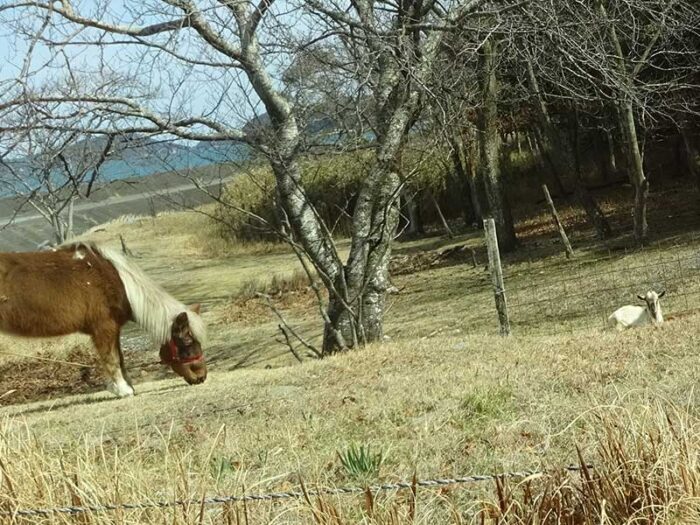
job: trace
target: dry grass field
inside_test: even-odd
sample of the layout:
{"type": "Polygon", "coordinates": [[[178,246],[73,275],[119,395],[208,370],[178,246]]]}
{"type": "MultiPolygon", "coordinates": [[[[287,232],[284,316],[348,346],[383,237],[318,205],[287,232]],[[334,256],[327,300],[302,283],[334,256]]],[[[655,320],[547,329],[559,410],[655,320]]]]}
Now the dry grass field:
{"type": "MultiPolygon", "coordinates": [[[[313,341],[321,335],[317,309],[292,254],[279,246],[231,246],[210,236],[208,218],[195,212],[164,214],[156,218],[129,218],[98,227],[88,237],[117,245],[122,234],[139,265],[182,301],[203,303],[211,341],[206,351],[210,373],[206,383],[191,388],[155,363],[157,355],[133,326],[122,335],[137,396],[120,401],[104,391],[86,340],[76,337],[53,341],[0,340],[0,513],[17,509],[188,500],[186,505],[80,515],[23,516],[0,514],[0,523],[339,523],[696,523],[700,516],[699,425],[696,388],[700,331],[694,310],[700,303],[700,291],[692,264],[671,279],[650,262],[692,258],[700,246],[692,220],[660,221],[667,209],[652,200],[650,221],[666,225],[647,250],[623,250],[625,238],[604,246],[592,241],[576,209],[561,209],[577,249],[576,260],[568,263],[560,253],[545,213],[522,214],[518,227],[525,244],[518,254],[504,257],[507,289],[513,300],[513,336],[499,338],[480,232],[468,232],[450,240],[434,237],[396,244],[393,282],[401,292],[391,296],[384,343],[335,357],[298,363],[278,339],[276,317],[251,293],[266,290],[289,321],[313,341]],[[202,497],[373,484],[525,469],[549,471],[527,479],[393,492],[200,506],[202,497]],[[618,333],[602,329],[600,305],[633,301],[620,291],[652,285],[660,280],[669,290],[666,311],[677,317],[660,327],[618,333]],[[558,305],[559,293],[575,306],[565,323],[552,313],[527,307],[528,296],[540,294],[558,305]],[[582,459],[597,466],[584,474],[561,474],[555,469],[582,459]],[[463,245],[475,251],[476,267],[467,249],[452,257],[440,257],[448,247],[463,245]],[[614,289],[601,300],[585,289],[614,289]]],[[[678,192],[679,205],[691,210],[697,195],[678,192]]],[[[615,211],[615,195],[605,206],[615,211]]],[[[619,225],[629,218],[620,210],[619,225]]]]}

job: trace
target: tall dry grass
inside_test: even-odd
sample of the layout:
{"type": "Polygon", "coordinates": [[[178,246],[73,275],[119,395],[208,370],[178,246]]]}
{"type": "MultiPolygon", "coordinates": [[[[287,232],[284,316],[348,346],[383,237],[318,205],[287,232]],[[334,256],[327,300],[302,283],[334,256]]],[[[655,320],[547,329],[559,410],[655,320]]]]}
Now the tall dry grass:
{"type": "Polygon", "coordinates": [[[583,467],[579,476],[571,476],[561,473],[543,479],[527,480],[516,485],[507,482],[497,484],[497,497],[485,504],[482,514],[482,521],[507,524],[567,524],[700,523],[700,470],[699,465],[700,427],[696,416],[692,416],[685,410],[663,403],[657,403],[649,407],[640,407],[632,411],[617,408],[602,415],[593,422],[597,438],[594,451],[588,456],[579,449],[578,456],[584,466],[589,459],[594,463],[592,468],[583,467]]]}
{"type": "Polygon", "coordinates": [[[276,295],[303,291],[309,288],[311,284],[308,274],[303,269],[298,269],[286,274],[274,274],[270,277],[254,277],[242,282],[240,285],[239,291],[235,298],[239,300],[246,300],[256,298],[259,294],[276,295]]]}
{"type": "Polygon", "coordinates": [[[295,478],[292,488],[306,493],[304,498],[273,503],[241,503],[211,506],[198,503],[206,495],[259,492],[263,489],[247,483],[246,472],[232,464],[223,469],[216,456],[217,438],[200,454],[192,453],[197,438],[186,444],[172,434],[161,434],[158,444],[140,440],[137,434],[128,446],[119,447],[106,438],[99,444],[87,441],[70,450],[36,438],[29,427],[10,428],[17,423],[5,421],[0,429],[0,511],[13,513],[20,509],[94,505],[165,502],[181,499],[189,502],[175,507],[124,510],[73,516],[61,514],[40,517],[0,516],[0,524],[137,523],[149,524],[314,523],[326,525],[463,523],[486,524],[603,524],[700,523],[700,420],[692,411],[657,399],[649,405],[625,409],[622,405],[603,407],[593,411],[582,430],[596,437],[586,448],[575,452],[583,464],[592,462],[594,466],[572,475],[556,469],[519,481],[500,481],[474,487],[453,486],[440,489],[415,488],[406,491],[342,496],[313,496],[307,491],[315,485],[295,478]]]}

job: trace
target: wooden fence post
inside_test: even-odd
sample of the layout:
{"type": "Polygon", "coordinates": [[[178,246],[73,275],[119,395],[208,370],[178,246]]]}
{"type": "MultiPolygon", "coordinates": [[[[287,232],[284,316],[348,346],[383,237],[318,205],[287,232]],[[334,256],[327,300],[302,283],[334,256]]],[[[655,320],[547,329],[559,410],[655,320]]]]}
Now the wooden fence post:
{"type": "Polygon", "coordinates": [[[572,258],[574,254],[570,242],[559,217],[549,191],[547,185],[543,183],[542,188],[554,222],[565,249],[567,259],[572,258]]]}
{"type": "Polygon", "coordinates": [[[504,283],[497,238],[495,222],[493,218],[488,218],[483,221],[487,248],[489,267],[494,291],[496,307],[498,314],[501,335],[505,336],[510,335],[510,327],[504,283]]]}

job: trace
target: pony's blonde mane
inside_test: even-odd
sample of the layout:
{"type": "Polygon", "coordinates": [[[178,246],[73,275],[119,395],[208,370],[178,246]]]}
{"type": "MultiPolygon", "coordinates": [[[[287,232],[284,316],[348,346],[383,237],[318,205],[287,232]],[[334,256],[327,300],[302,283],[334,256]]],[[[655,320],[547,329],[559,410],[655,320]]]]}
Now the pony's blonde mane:
{"type": "Polygon", "coordinates": [[[171,337],[171,329],[175,318],[184,311],[187,315],[190,328],[195,339],[203,345],[206,339],[206,327],[201,316],[194,312],[170,295],[161,287],[147,276],[140,268],[130,261],[121,253],[115,250],[93,242],[82,242],[74,244],[77,250],[81,245],[97,253],[110,262],[116,269],[125,289],[135,322],[149,333],[155,344],[160,345],[167,343],[171,337]]]}

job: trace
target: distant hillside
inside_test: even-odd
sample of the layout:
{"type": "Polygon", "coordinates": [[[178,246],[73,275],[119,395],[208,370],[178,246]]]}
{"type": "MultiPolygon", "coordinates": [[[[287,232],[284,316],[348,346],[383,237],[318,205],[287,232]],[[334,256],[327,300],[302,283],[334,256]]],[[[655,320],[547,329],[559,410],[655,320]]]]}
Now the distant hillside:
{"type": "Polygon", "coordinates": [[[251,150],[247,145],[233,142],[200,142],[191,147],[170,141],[166,142],[152,140],[145,144],[123,150],[117,157],[106,162],[101,169],[101,176],[104,181],[110,181],[136,177],[141,177],[163,172],[180,171],[210,164],[218,164],[226,162],[241,162],[251,158],[251,150]]]}
{"type": "MultiPolygon", "coordinates": [[[[117,180],[145,177],[160,173],[186,170],[212,164],[219,164],[227,162],[241,162],[251,159],[252,151],[247,145],[230,141],[222,142],[198,142],[191,146],[171,140],[148,138],[131,138],[127,141],[122,139],[121,143],[115,145],[115,150],[111,157],[100,167],[100,182],[111,182],[117,180]]],[[[34,179],[33,170],[37,164],[36,157],[18,157],[6,161],[7,166],[0,166],[0,196],[27,193],[26,187],[17,181],[12,172],[20,174],[31,187],[39,186],[38,180],[34,179]]],[[[75,159],[83,158],[87,155],[98,155],[105,143],[105,138],[93,138],[76,144],[72,151],[66,151],[66,157],[70,160],[72,154],[75,159]]],[[[62,177],[57,172],[57,178],[62,177]]]]}
{"type": "MultiPolygon", "coordinates": [[[[252,148],[246,144],[233,141],[192,141],[188,143],[160,137],[130,136],[118,138],[113,146],[113,151],[109,159],[101,165],[99,180],[103,183],[126,179],[146,177],[159,173],[178,172],[208,165],[247,161],[252,159],[254,152],[252,148]]],[[[41,185],[32,173],[41,162],[34,162],[39,158],[24,156],[5,161],[7,166],[0,166],[0,197],[28,193],[27,187],[17,181],[11,172],[20,174],[32,189],[41,185]]],[[[344,139],[330,118],[318,115],[312,118],[304,124],[302,132],[320,143],[333,144],[344,139]]],[[[106,142],[106,137],[93,137],[78,142],[66,152],[66,158],[72,163],[71,156],[75,159],[98,158],[106,142]]],[[[264,114],[248,122],[243,128],[251,136],[264,133],[269,129],[270,119],[264,114]]],[[[57,183],[64,177],[57,166],[56,171],[57,183]]],[[[86,161],[77,159],[76,163],[86,161]]]]}

